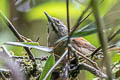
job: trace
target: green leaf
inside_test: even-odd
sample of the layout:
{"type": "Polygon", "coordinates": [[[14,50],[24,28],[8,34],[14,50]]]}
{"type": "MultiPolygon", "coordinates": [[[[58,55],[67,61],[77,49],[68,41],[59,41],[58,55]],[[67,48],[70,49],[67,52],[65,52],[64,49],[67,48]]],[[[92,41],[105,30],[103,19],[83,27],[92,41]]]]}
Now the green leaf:
{"type": "MultiPolygon", "coordinates": [[[[72,39],[79,37],[83,37],[97,32],[97,25],[95,23],[91,23],[87,25],[81,29],[77,30],[79,31],[74,32],[74,33],[71,38],[72,39]]],[[[55,42],[57,43],[61,41],[67,40],[68,36],[68,35],[61,38],[57,41],[55,42]]]]}
{"type": "MultiPolygon", "coordinates": [[[[55,59],[54,55],[51,55],[48,59],[45,65],[42,73],[39,80],[43,80],[43,79],[52,66],[55,64],[55,59]]],[[[51,74],[50,74],[46,80],[50,80],[51,74]]]]}
{"type": "Polygon", "coordinates": [[[33,45],[27,44],[23,42],[6,42],[5,44],[14,46],[18,46],[25,47],[38,49],[42,51],[48,52],[52,52],[54,50],[48,47],[42,46],[33,45]]]}
{"type": "Polygon", "coordinates": [[[95,23],[91,23],[87,25],[81,29],[77,31],[73,34],[72,38],[77,37],[86,36],[97,32],[97,25],[95,23]]]}

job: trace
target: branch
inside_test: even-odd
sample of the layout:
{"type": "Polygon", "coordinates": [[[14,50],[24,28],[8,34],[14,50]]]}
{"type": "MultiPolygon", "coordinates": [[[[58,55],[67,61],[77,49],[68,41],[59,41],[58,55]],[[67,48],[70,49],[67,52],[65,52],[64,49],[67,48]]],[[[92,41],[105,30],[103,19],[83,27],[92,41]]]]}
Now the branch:
{"type": "MultiPolygon", "coordinates": [[[[69,74],[69,62],[70,50],[68,44],[69,46],[70,41],[70,37],[68,37],[67,43],[68,51],[68,55],[65,56],[64,63],[63,71],[64,75],[62,77],[66,79],[64,80],[68,80],[69,74]]],[[[68,35],[70,32],[70,23],[69,10],[69,0],[66,0],[66,4],[67,12],[67,23],[68,31],[68,35]]]]}
{"type": "MultiPolygon", "coordinates": [[[[116,31],[112,36],[108,38],[108,42],[110,42],[116,35],[120,33],[120,29],[116,31]]],[[[101,48],[101,46],[97,48],[91,55],[93,57],[101,48]]]]}
{"type": "Polygon", "coordinates": [[[5,75],[1,72],[0,73],[0,78],[1,76],[2,80],[6,80],[6,79],[5,75]]]}
{"type": "Polygon", "coordinates": [[[79,69],[82,70],[86,70],[90,72],[96,76],[102,78],[107,78],[107,75],[102,72],[99,70],[98,70],[91,66],[85,63],[80,63],[79,65],[79,69]]]}
{"type": "Polygon", "coordinates": [[[68,33],[70,32],[70,23],[69,10],[69,0],[66,0],[67,13],[67,21],[68,33]]]}
{"type": "MultiPolygon", "coordinates": [[[[35,60],[46,61],[48,58],[48,56],[44,56],[46,57],[40,57],[42,58],[36,57],[35,56],[35,60]]],[[[12,58],[19,59],[28,59],[28,57],[26,56],[12,56],[12,58]]]]}
{"type": "MultiPolygon", "coordinates": [[[[3,11],[0,11],[1,17],[3,17],[4,20],[10,29],[13,33],[18,39],[19,41],[24,42],[24,41],[19,33],[15,28],[14,26],[10,21],[2,12],[3,11]]],[[[25,47],[24,48],[26,51],[29,57],[32,61],[36,63],[31,51],[30,50],[29,48],[25,47]]]]}
{"type": "Polygon", "coordinates": [[[107,39],[105,34],[103,30],[104,30],[104,26],[105,27],[103,22],[100,17],[99,11],[97,5],[97,1],[93,0],[91,0],[91,4],[93,11],[96,22],[98,26],[97,25],[98,29],[98,33],[100,41],[102,48],[102,50],[104,54],[103,53],[104,57],[105,63],[108,79],[108,80],[112,80],[112,73],[110,67],[109,56],[107,54],[107,39]]]}
{"type": "Polygon", "coordinates": [[[88,6],[83,12],[77,21],[72,30],[70,34],[69,33],[69,37],[71,37],[75,31],[83,21],[87,19],[92,12],[91,12],[82,20],[83,17],[88,10],[89,10],[90,6],[89,4],[88,6]]]}
{"type": "Polygon", "coordinates": [[[79,49],[75,48],[77,49],[73,48],[70,44],[69,46],[72,52],[73,50],[73,53],[76,53],[83,58],[88,61],[97,69],[99,69],[96,65],[96,63],[81,53],[80,53],[79,49]]]}
{"type": "Polygon", "coordinates": [[[3,80],[6,80],[6,78],[10,78],[11,73],[8,69],[4,69],[0,68],[0,76],[1,76],[3,80]]]}
{"type": "Polygon", "coordinates": [[[11,58],[11,56],[9,52],[8,51],[5,46],[0,47],[3,49],[3,54],[4,52],[6,56],[10,58],[11,58]]]}
{"type": "Polygon", "coordinates": [[[43,80],[46,80],[49,75],[53,70],[54,68],[55,70],[55,68],[64,58],[67,54],[68,52],[68,51],[67,49],[58,60],[54,65],[48,72],[44,78],[43,80]]]}

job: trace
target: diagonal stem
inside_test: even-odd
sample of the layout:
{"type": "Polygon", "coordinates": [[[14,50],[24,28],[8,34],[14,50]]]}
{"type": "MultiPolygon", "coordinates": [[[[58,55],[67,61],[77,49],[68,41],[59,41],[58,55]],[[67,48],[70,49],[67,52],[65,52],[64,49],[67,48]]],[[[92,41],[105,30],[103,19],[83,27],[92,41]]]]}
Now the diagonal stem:
{"type": "Polygon", "coordinates": [[[98,30],[98,33],[101,45],[104,57],[105,64],[106,68],[107,76],[108,76],[108,80],[112,80],[112,73],[110,68],[110,64],[109,60],[110,60],[108,55],[107,52],[108,54],[107,49],[107,40],[106,35],[104,31],[104,26],[105,28],[104,23],[101,19],[97,5],[97,1],[95,0],[91,0],[91,4],[93,11],[96,22],[98,30]]]}
{"type": "Polygon", "coordinates": [[[54,65],[48,72],[45,76],[43,80],[46,80],[47,78],[53,70],[54,68],[55,70],[55,68],[64,58],[68,53],[68,50],[66,50],[58,60],[54,65]]]}
{"type": "MultiPolygon", "coordinates": [[[[116,35],[120,33],[120,29],[116,31],[112,36],[108,38],[108,42],[110,42],[116,35]]],[[[93,57],[101,48],[101,46],[97,48],[91,55],[93,57]]]]}
{"type": "MultiPolygon", "coordinates": [[[[24,41],[21,36],[20,33],[16,30],[14,26],[9,20],[2,12],[1,10],[0,13],[6,23],[15,36],[17,37],[19,41],[24,42],[24,41]]],[[[29,48],[25,47],[24,48],[26,51],[30,59],[34,62],[35,62],[34,55],[33,57],[32,53],[29,48]]]]}
{"type": "MultiPolygon", "coordinates": [[[[69,67],[68,69],[69,65],[69,61],[70,51],[68,44],[69,46],[70,41],[70,37],[68,37],[67,43],[68,51],[68,55],[65,56],[65,62],[64,63],[65,65],[63,69],[65,70],[63,70],[65,75],[64,76],[66,80],[68,80],[69,74],[69,67]]],[[[68,35],[70,32],[70,22],[69,9],[69,0],[66,0],[66,4],[67,12],[67,23],[68,31],[68,35]]]]}
{"type": "Polygon", "coordinates": [[[82,22],[82,20],[83,17],[88,10],[89,10],[90,6],[89,4],[88,6],[83,12],[77,21],[72,30],[70,34],[69,35],[70,38],[79,26],[86,18],[87,20],[87,17],[92,13],[91,11],[85,19],[84,18],[82,22]]]}

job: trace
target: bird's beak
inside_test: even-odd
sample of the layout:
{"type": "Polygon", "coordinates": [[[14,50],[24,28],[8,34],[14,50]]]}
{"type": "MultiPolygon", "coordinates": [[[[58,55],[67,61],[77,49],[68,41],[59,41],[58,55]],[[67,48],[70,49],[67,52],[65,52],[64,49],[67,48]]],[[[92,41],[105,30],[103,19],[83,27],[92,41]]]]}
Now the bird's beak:
{"type": "Polygon", "coordinates": [[[53,29],[56,33],[58,32],[57,27],[53,25],[54,21],[52,17],[46,12],[44,11],[45,14],[48,20],[51,24],[53,29]]]}
{"type": "Polygon", "coordinates": [[[45,14],[49,22],[53,23],[54,22],[52,17],[46,12],[44,11],[45,14]]]}

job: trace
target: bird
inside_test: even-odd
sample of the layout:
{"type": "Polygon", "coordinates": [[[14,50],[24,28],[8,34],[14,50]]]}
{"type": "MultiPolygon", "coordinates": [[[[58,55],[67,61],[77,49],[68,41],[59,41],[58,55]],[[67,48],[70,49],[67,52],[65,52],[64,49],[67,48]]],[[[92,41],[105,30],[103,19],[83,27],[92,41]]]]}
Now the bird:
{"type": "MultiPolygon", "coordinates": [[[[48,47],[53,47],[54,49],[54,54],[59,56],[60,57],[64,52],[66,48],[66,45],[67,41],[58,42],[56,45],[56,41],[57,41],[63,37],[68,36],[68,29],[61,20],[58,19],[49,15],[47,12],[44,12],[48,20],[48,47]]],[[[90,57],[91,55],[97,48],[88,41],[82,37],[77,37],[79,38],[70,39],[71,41],[70,40],[70,45],[77,51],[87,57],[90,57]]],[[[70,70],[69,68],[71,79],[71,80],[75,80],[75,78],[77,78],[79,74],[80,70],[80,68],[79,63],[83,63],[82,62],[78,62],[78,59],[74,58],[70,60],[70,66],[69,64],[70,68],[69,66],[70,70]]],[[[86,61],[85,59],[84,63],[85,63],[96,68],[96,69],[100,70],[97,64],[96,60],[91,59],[93,60],[91,61],[95,61],[95,64],[94,65],[89,64],[90,61],[86,61]]],[[[102,50],[101,50],[96,53],[99,54],[94,57],[101,59],[103,58],[103,54],[102,50]]],[[[63,75],[60,75],[59,73],[59,77],[58,77],[55,79],[52,80],[59,80],[63,79],[64,76],[62,76],[65,75],[64,72],[64,71],[60,74],[63,74],[63,75]]],[[[75,51],[70,51],[70,54],[74,52],[75,51]]],[[[77,58],[79,56],[78,54],[77,58]]],[[[110,49],[112,48],[111,46],[110,49]]],[[[69,49],[72,50],[74,49],[69,49]]],[[[56,73],[55,74],[58,76],[56,73]]],[[[113,47],[114,49],[114,46],[113,47]]],[[[108,48],[109,50],[109,47],[108,48]]]]}
{"type": "MultiPolygon", "coordinates": [[[[61,42],[56,44],[55,42],[61,38],[67,35],[68,35],[68,29],[61,20],[58,19],[49,15],[47,12],[44,12],[48,20],[48,47],[53,47],[54,49],[54,54],[58,56],[60,56],[64,53],[65,49],[65,45],[66,41],[61,42]]],[[[92,52],[96,50],[96,47],[89,42],[85,39],[83,37],[79,37],[79,38],[72,39],[71,42],[72,47],[79,51],[80,53],[86,56],[90,55],[92,52]]]]}
{"type": "MultiPolygon", "coordinates": [[[[68,35],[68,29],[61,20],[58,19],[49,15],[47,12],[44,12],[47,18],[48,22],[48,47],[52,47],[54,51],[55,57],[56,62],[65,51],[66,49],[66,45],[67,41],[58,42],[56,45],[56,41],[62,38],[63,37],[68,35]]],[[[79,71],[78,66],[79,66],[78,59],[76,59],[76,55],[81,61],[85,61],[84,60],[81,56],[75,54],[75,52],[75,51],[76,51],[80,51],[78,52],[80,53],[87,57],[91,55],[96,49],[96,47],[94,46],[85,39],[82,37],[78,37],[80,38],[71,39],[70,44],[73,47],[71,50],[70,48],[70,56],[73,57],[69,60],[70,62],[70,69],[72,73],[69,75],[71,75],[73,79],[77,76],[78,73],[79,75],[79,71]],[[75,49],[75,50],[74,52],[73,49],[73,48],[75,49]]],[[[59,76],[59,77],[54,80],[61,80],[62,77],[63,80],[63,76],[60,76],[60,73],[59,76]]],[[[64,70],[63,73],[64,75],[64,70]]]]}

